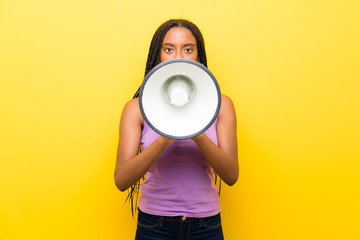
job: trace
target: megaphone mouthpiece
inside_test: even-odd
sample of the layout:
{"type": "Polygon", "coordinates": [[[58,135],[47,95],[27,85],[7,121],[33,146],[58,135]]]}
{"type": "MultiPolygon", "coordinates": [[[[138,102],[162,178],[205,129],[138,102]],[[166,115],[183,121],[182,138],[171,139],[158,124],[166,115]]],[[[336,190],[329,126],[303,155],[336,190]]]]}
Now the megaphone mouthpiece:
{"type": "Polygon", "coordinates": [[[177,107],[181,107],[185,105],[189,102],[190,92],[190,86],[184,79],[178,78],[169,82],[168,89],[168,94],[170,101],[171,104],[177,107]]]}

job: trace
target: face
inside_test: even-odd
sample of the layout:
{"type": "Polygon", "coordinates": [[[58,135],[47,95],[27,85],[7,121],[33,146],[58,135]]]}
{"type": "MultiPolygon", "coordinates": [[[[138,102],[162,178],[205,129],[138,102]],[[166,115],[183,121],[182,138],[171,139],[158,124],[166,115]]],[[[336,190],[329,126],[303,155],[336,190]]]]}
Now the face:
{"type": "Polygon", "coordinates": [[[192,33],[189,29],[182,27],[172,27],[166,34],[164,38],[163,43],[161,48],[160,59],[161,62],[168,60],[179,58],[184,58],[196,61],[198,61],[198,51],[197,47],[196,40],[192,33]]]}

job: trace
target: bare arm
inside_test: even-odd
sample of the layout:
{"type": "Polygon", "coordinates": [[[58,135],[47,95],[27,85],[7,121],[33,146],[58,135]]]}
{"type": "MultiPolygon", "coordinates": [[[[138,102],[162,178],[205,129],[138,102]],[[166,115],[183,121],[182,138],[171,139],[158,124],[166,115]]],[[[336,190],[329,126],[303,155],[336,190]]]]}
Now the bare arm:
{"type": "Polygon", "coordinates": [[[115,183],[119,190],[124,191],[143,177],[148,170],[160,155],[165,148],[172,142],[172,140],[161,136],[148,147],[139,154],[138,153],[140,145],[142,126],[144,121],[141,115],[138,103],[138,99],[133,99],[126,104],[123,111],[120,122],[120,133],[116,164],[114,176],[115,183]]]}
{"type": "Polygon", "coordinates": [[[223,95],[222,98],[222,103],[218,117],[217,132],[218,137],[219,147],[218,147],[203,133],[193,138],[198,147],[215,171],[226,184],[231,185],[235,184],[238,178],[239,172],[238,157],[237,140],[236,117],[235,110],[231,99],[223,95]]]}

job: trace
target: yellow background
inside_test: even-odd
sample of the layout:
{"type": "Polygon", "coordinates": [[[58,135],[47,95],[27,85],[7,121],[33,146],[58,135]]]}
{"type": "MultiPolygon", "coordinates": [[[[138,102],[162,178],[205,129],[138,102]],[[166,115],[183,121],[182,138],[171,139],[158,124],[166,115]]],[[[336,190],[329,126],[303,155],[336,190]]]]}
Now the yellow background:
{"type": "Polygon", "coordinates": [[[133,239],[136,223],[131,214],[129,205],[123,203],[127,194],[118,191],[113,182],[113,173],[118,136],[118,126],[122,108],[142,82],[149,43],[156,28],[167,19],[180,17],[192,20],[199,26],[205,37],[210,69],[218,79],[222,92],[233,99],[238,117],[240,179],[234,187],[223,186],[221,200],[224,233],[227,240],[360,239],[360,112],[360,46],[360,3],[356,0],[292,0],[175,1],[73,0],[0,0],[0,239],[133,239]]]}

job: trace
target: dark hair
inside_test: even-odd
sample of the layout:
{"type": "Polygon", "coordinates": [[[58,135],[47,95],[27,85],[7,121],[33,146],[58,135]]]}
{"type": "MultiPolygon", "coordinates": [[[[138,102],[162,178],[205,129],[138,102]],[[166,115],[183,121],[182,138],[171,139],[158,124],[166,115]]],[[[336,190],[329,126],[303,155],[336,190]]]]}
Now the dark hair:
{"type": "MultiPolygon", "coordinates": [[[[145,72],[145,76],[158,64],[160,63],[160,53],[164,37],[169,30],[174,27],[182,27],[186,28],[190,30],[194,36],[196,40],[198,52],[198,61],[207,67],[207,62],[204,39],[201,32],[197,26],[193,23],[187,20],[181,19],[170,19],[159,26],[154,35],[151,42],[148,55],[145,72]]],[[[133,217],[137,209],[137,202],[139,190],[141,179],[138,182],[131,186],[128,192],[128,195],[125,201],[130,201],[132,213],[133,217]]],[[[133,98],[137,98],[139,96],[140,86],[134,95],[133,98]]],[[[221,178],[219,184],[219,196],[221,189],[221,178]]],[[[215,172],[215,184],[217,184],[217,175],[215,172]]]]}
{"type": "MultiPolygon", "coordinates": [[[[201,32],[197,26],[193,23],[187,20],[181,19],[170,19],[159,26],[154,35],[151,42],[148,55],[145,72],[145,77],[156,65],[160,63],[160,51],[162,46],[163,40],[166,34],[171,28],[176,27],[182,27],[186,28],[190,30],[194,36],[196,40],[198,52],[198,59],[200,63],[207,67],[207,61],[205,49],[205,45],[203,37],[201,32]]],[[[134,98],[138,97],[140,88],[139,88],[134,95],[133,99],[134,98]]]]}

